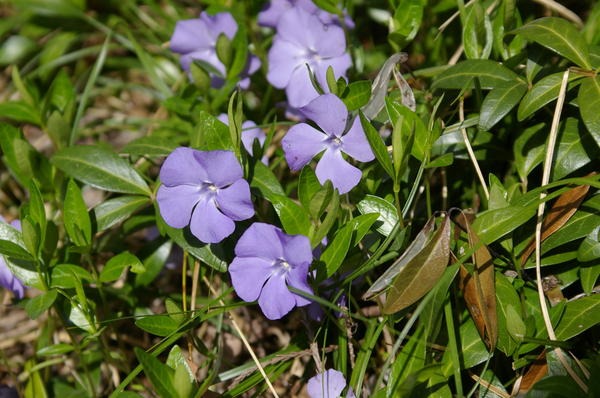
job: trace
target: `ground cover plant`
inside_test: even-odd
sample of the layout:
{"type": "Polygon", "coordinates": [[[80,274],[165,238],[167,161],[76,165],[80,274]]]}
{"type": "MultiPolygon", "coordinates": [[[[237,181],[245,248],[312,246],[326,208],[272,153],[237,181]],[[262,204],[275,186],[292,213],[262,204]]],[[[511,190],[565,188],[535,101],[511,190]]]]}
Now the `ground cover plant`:
{"type": "Polygon", "coordinates": [[[288,0],[254,1],[208,0],[17,0],[0,2],[0,63],[5,67],[0,76],[0,286],[0,397],[332,397],[600,397],[600,286],[600,174],[600,4],[591,1],[441,0],[288,0]]]}

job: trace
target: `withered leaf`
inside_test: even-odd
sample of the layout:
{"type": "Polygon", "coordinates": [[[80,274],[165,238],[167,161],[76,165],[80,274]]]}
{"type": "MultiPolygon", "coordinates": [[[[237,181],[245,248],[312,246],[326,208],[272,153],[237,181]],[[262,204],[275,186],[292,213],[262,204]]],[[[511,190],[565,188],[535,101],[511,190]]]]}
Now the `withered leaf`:
{"type": "Polygon", "coordinates": [[[368,300],[380,294],[391,286],[393,280],[408,262],[410,261],[420,252],[427,242],[430,235],[435,225],[435,218],[431,217],[422,229],[400,257],[380,276],[362,296],[362,300],[368,300]]]}
{"type": "MultiPolygon", "coordinates": [[[[566,224],[576,211],[588,192],[590,187],[589,185],[580,185],[567,191],[558,197],[542,222],[542,228],[541,241],[543,241],[566,224]]],[[[521,257],[521,265],[525,264],[529,257],[535,249],[535,237],[533,237],[525,249],[521,257]]],[[[595,174],[593,173],[587,176],[595,174]]]]}
{"type": "Polygon", "coordinates": [[[548,374],[548,367],[546,359],[546,351],[544,350],[532,363],[530,367],[523,377],[520,386],[519,391],[524,393],[530,390],[533,385],[542,378],[548,374]]]}
{"type": "MultiPolygon", "coordinates": [[[[462,264],[459,274],[459,285],[463,293],[469,311],[482,338],[490,349],[494,349],[497,341],[498,333],[496,306],[495,281],[494,268],[492,258],[490,253],[486,246],[482,244],[473,255],[474,266],[472,275],[462,264]]],[[[467,232],[470,247],[475,247],[480,244],[480,240],[471,227],[471,223],[465,214],[462,211],[455,221],[467,232]]]]}
{"type": "Polygon", "coordinates": [[[441,277],[449,261],[450,245],[450,225],[449,218],[446,214],[439,228],[417,254],[402,267],[388,291],[386,302],[382,311],[385,314],[392,314],[401,310],[416,302],[432,289],[441,277]]]}

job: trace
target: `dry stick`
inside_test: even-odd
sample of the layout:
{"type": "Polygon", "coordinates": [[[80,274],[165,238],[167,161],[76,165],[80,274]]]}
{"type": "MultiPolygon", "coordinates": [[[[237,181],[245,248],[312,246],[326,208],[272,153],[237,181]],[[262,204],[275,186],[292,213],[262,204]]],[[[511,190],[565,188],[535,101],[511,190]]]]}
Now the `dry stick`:
{"type": "MultiPolygon", "coordinates": [[[[199,260],[195,260],[193,274],[192,285],[192,289],[190,301],[190,311],[192,318],[194,315],[198,283],[198,279],[200,264],[199,260]]],[[[188,342],[188,358],[191,363],[192,361],[192,356],[193,346],[190,339],[188,342]]]]}
{"type": "MultiPolygon", "coordinates": [[[[535,261],[537,285],[538,294],[543,317],[546,329],[550,340],[556,340],[556,335],[551,322],[542,284],[541,269],[541,244],[542,224],[545,205],[544,198],[547,194],[543,191],[540,195],[541,202],[538,207],[535,235],[535,261]]],[[[544,162],[544,167],[541,186],[547,185],[549,181],[560,118],[564,103],[569,74],[568,68],[564,73],[562,80],[553,118],[549,137],[546,149],[546,156],[544,162]]],[[[582,390],[587,393],[588,389],[584,382],[578,376],[567,362],[566,357],[560,347],[556,347],[557,357],[567,372],[577,383],[582,390]]]]}
{"type": "Polygon", "coordinates": [[[485,380],[474,374],[471,374],[470,377],[485,388],[497,395],[503,398],[509,398],[512,396],[511,395],[501,390],[497,387],[493,385],[485,380]]]}
{"type": "Polygon", "coordinates": [[[575,23],[580,28],[584,26],[583,22],[579,16],[569,9],[558,3],[553,0],[532,0],[547,7],[553,10],[565,18],[575,23]]]}
{"type": "MultiPolygon", "coordinates": [[[[273,386],[256,355],[238,324],[235,315],[232,310],[229,310],[228,313],[233,326],[252,358],[255,364],[268,386],[271,392],[275,398],[280,398],[273,386]]],[[[214,296],[219,297],[218,293],[214,289],[206,277],[207,276],[203,276],[203,280],[206,284],[214,296]]],[[[225,306],[225,303],[220,298],[221,305],[225,306]]]]}
{"type": "MultiPolygon", "coordinates": [[[[487,200],[489,200],[489,192],[484,178],[474,153],[470,144],[469,137],[468,139],[466,128],[461,127],[461,131],[470,159],[472,162],[484,191],[487,200]]],[[[459,103],[459,118],[461,125],[464,121],[464,99],[465,98],[461,97],[459,103]]]]}

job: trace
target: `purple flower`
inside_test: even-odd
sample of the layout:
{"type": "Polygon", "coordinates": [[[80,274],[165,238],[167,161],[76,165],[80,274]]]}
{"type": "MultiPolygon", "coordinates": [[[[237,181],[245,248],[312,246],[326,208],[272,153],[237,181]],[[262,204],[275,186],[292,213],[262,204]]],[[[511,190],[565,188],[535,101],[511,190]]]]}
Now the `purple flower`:
{"type": "MultiPolygon", "coordinates": [[[[199,18],[180,21],[176,24],[170,43],[171,50],[182,55],[180,62],[183,69],[189,72],[191,63],[195,60],[200,60],[209,64],[219,72],[220,76],[211,73],[211,87],[219,88],[224,84],[226,73],[225,67],[217,56],[216,45],[219,35],[223,34],[231,41],[235,35],[239,26],[229,12],[223,12],[212,15],[202,12],[199,18]]],[[[250,83],[249,76],[258,70],[260,66],[260,61],[255,55],[250,55],[245,68],[241,73],[239,85],[242,89],[247,89],[250,83]]]]}
{"type": "Polygon", "coordinates": [[[168,156],[160,170],[160,179],[163,185],[158,190],[157,199],[160,212],[166,223],[173,228],[182,228],[189,224],[192,234],[204,243],[218,243],[235,230],[234,222],[251,218],[254,214],[248,183],[244,180],[241,166],[232,152],[223,150],[203,151],[183,147],[179,147],[168,156]]]}
{"type": "MultiPolygon", "coordinates": [[[[346,385],[346,381],[342,373],[334,369],[328,369],[328,370],[309,379],[307,387],[307,392],[311,398],[337,398],[341,396],[342,392],[346,385]]],[[[355,394],[350,386],[346,395],[346,398],[355,398],[355,394]]]]}
{"type": "MultiPolygon", "coordinates": [[[[258,128],[254,122],[247,120],[242,123],[242,135],[241,139],[245,149],[251,156],[253,153],[253,143],[255,139],[258,139],[260,144],[263,145],[266,139],[266,135],[262,129],[258,128]]],[[[223,113],[216,118],[228,126],[228,122],[229,124],[228,115],[223,113]]],[[[267,159],[263,159],[263,163],[267,163],[264,161],[267,159]]]]}
{"type": "MultiPolygon", "coordinates": [[[[12,273],[7,264],[3,256],[0,255],[0,286],[8,290],[12,291],[16,298],[20,299],[24,297],[24,291],[25,287],[23,283],[12,273]]],[[[9,224],[19,231],[21,230],[21,224],[19,220],[15,220],[9,224]]],[[[3,217],[0,216],[0,222],[6,222],[3,217]]]]}
{"type": "Polygon", "coordinates": [[[310,304],[309,300],[290,291],[288,285],[311,294],[312,290],[307,282],[308,269],[312,261],[312,256],[310,242],[308,238],[302,235],[287,235],[278,228],[272,225],[263,223],[253,223],[244,233],[239,240],[235,248],[236,256],[230,266],[229,270],[234,288],[239,297],[245,301],[250,302],[258,299],[258,303],[265,316],[272,320],[281,318],[289,312],[296,306],[304,306],[310,304]]]}
{"type": "MultiPolygon", "coordinates": [[[[258,15],[258,21],[259,25],[276,28],[279,20],[284,12],[295,6],[296,7],[301,8],[311,14],[315,15],[325,24],[330,24],[334,23],[340,25],[338,16],[330,13],[319,8],[310,0],[273,0],[268,3],[258,15]]],[[[344,12],[345,15],[344,22],[347,28],[353,29],[355,25],[351,18],[344,12]]]]}
{"type": "Polygon", "coordinates": [[[323,185],[329,179],[341,194],[348,192],[359,183],[362,175],[361,171],[344,160],[341,153],[345,153],[358,161],[365,162],[373,160],[374,156],[361,125],[359,118],[356,118],[346,133],[348,121],[348,112],[346,107],[340,99],[332,94],[326,94],[318,97],[301,109],[308,119],[312,120],[320,127],[322,131],[316,129],[305,123],[294,125],[288,132],[282,141],[282,146],[284,150],[287,162],[292,170],[299,170],[320,152],[325,151],[316,168],[316,176],[323,185]]]}
{"type": "Polygon", "coordinates": [[[339,26],[323,24],[318,17],[298,7],[293,7],[282,14],[277,26],[277,33],[274,38],[273,43],[268,55],[269,69],[267,76],[268,81],[275,87],[281,89],[285,88],[289,104],[297,108],[305,105],[319,95],[310,80],[306,64],[310,67],[322,87],[327,90],[326,73],[329,66],[333,68],[336,79],[344,75],[351,64],[351,57],[346,51],[346,42],[344,32],[339,26]]]}

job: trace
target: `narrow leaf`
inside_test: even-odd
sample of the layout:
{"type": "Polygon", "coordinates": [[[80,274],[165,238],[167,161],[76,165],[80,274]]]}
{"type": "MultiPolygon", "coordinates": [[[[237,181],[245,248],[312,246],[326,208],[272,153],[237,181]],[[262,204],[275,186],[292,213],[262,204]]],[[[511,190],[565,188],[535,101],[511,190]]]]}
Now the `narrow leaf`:
{"type": "Polygon", "coordinates": [[[380,164],[384,169],[389,176],[393,178],[395,176],[392,164],[387,148],[378,132],[374,128],[366,117],[360,111],[359,115],[360,115],[361,124],[365,133],[367,139],[372,149],[375,156],[380,164]]]}

